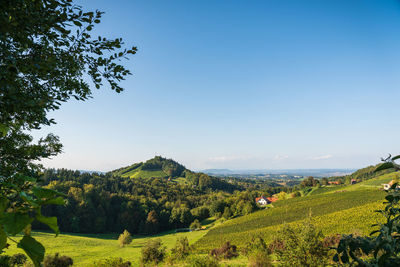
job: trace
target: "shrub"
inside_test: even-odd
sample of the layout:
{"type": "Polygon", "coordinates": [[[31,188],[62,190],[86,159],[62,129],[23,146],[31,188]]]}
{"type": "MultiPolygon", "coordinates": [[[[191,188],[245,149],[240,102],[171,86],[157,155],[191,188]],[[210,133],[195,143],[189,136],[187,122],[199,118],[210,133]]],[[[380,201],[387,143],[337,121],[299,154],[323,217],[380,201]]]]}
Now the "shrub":
{"type": "Polygon", "coordinates": [[[229,241],[225,243],[219,248],[216,248],[212,250],[211,249],[210,255],[215,257],[218,258],[230,259],[238,256],[237,249],[238,248],[234,245],[231,245],[229,241]]]}
{"type": "Polygon", "coordinates": [[[281,265],[286,266],[307,266],[311,267],[318,266],[326,266],[328,259],[328,248],[323,246],[323,234],[315,228],[310,219],[304,222],[301,226],[295,228],[285,225],[282,230],[278,234],[279,240],[283,240],[283,249],[276,249],[275,252],[281,265]]]}
{"type": "Polygon", "coordinates": [[[268,247],[263,238],[259,235],[255,236],[253,236],[249,242],[246,245],[244,250],[246,255],[247,256],[249,261],[248,266],[255,267],[267,267],[272,266],[270,254],[268,247]]]}
{"type": "Polygon", "coordinates": [[[222,215],[223,218],[228,219],[231,217],[232,217],[232,213],[230,208],[229,207],[225,207],[224,212],[222,215]]]}
{"type": "Polygon", "coordinates": [[[118,240],[120,247],[122,247],[131,243],[132,242],[132,238],[130,233],[126,230],[124,230],[124,232],[119,236],[118,240]]]}
{"type": "Polygon", "coordinates": [[[333,234],[335,235],[326,236],[323,240],[323,246],[327,248],[337,247],[340,241],[341,237],[341,235],[339,234],[333,234]]]}
{"type": "Polygon", "coordinates": [[[90,266],[91,267],[127,267],[131,266],[131,262],[127,261],[125,261],[121,258],[107,258],[109,259],[104,259],[97,261],[93,262],[90,266]]]}
{"type": "Polygon", "coordinates": [[[257,236],[253,236],[250,241],[246,243],[244,251],[246,255],[250,255],[252,252],[256,251],[260,251],[268,253],[269,251],[268,247],[264,240],[260,235],[255,235],[257,236]]]}
{"type": "Polygon", "coordinates": [[[267,251],[256,250],[256,251],[251,252],[248,256],[249,261],[248,264],[249,267],[268,267],[273,266],[272,263],[271,258],[267,251]]]}
{"type": "Polygon", "coordinates": [[[196,256],[194,255],[187,258],[186,265],[188,267],[216,267],[220,266],[218,262],[215,258],[207,256],[196,256]]]}
{"type": "Polygon", "coordinates": [[[68,267],[73,265],[73,259],[67,256],[59,256],[59,253],[57,253],[53,256],[49,256],[51,255],[45,257],[43,264],[44,267],[68,267]]]}
{"type": "Polygon", "coordinates": [[[190,254],[191,248],[188,241],[187,237],[179,237],[176,242],[175,247],[171,249],[171,254],[174,259],[180,260],[185,258],[190,254]]]}
{"type": "Polygon", "coordinates": [[[141,260],[142,264],[147,264],[145,263],[153,262],[157,264],[160,262],[162,262],[165,256],[165,247],[162,246],[162,243],[160,239],[152,239],[147,242],[146,246],[142,248],[142,253],[141,260]]]}
{"type": "Polygon", "coordinates": [[[25,264],[26,260],[27,262],[27,258],[24,254],[20,253],[17,253],[19,254],[16,254],[12,256],[11,257],[9,261],[11,266],[19,266],[25,264]]]}
{"type": "Polygon", "coordinates": [[[192,230],[196,230],[201,228],[201,224],[198,219],[195,219],[190,225],[190,229],[192,230]]]}

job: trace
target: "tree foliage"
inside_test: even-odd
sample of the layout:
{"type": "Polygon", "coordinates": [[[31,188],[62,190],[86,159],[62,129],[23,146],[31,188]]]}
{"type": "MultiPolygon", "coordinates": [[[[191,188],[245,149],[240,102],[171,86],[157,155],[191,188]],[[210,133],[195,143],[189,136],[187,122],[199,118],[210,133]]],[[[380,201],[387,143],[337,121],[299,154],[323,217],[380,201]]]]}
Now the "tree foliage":
{"type": "Polygon", "coordinates": [[[131,73],[118,62],[123,58],[130,54],[136,54],[136,48],[124,49],[122,38],[110,39],[100,36],[92,37],[91,32],[103,15],[101,11],[87,12],[69,0],[3,0],[0,6],[0,210],[0,251],[7,247],[10,237],[24,231],[24,236],[18,243],[18,247],[24,250],[37,267],[44,259],[44,247],[30,235],[30,224],[35,220],[48,225],[58,235],[57,218],[43,216],[41,210],[42,205],[54,204],[63,205],[63,195],[53,190],[39,187],[35,183],[42,166],[34,163],[41,159],[57,155],[62,147],[57,137],[50,134],[33,144],[29,131],[55,123],[53,119],[48,117],[48,112],[59,108],[62,102],[66,102],[72,97],[78,100],[87,100],[92,94],[89,83],[83,77],[90,77],[95,87],[99,88],[106,81],[112,89],[118,92],[123,91],[118,83],[131,73]]]}
{"type": "Polygon", "coordinates": [[[181,260],[185,258],[189,255],[192,250],[192,249],[186,236],[185,237],[181,237],[177,239],[174,248],[171,249],[171,255],[174,259],[181,260]]]}
{"type": "Polygon", "coordinates": [[[162,243],[160,239],[150,239],[147,243],[142,249],[141,257],[141,261],[143,264],[152,263],[157,264],[163,261],[165,256],[165,252],[166,248],[162,245],[162,243]]]}
{"type": "Polygon", "coordinates": [[[282,247],[276,246],[275,252],[279,261],[282,266],[308,266],[313,267],[322,266],[326,266],[328,259],[328,248],[323,246],[323,237],[322,232],[317,230],[315,226],[311,223],[311,219],[309,219],[304,222],[302,226],[294,228],[287,225],[279,232],[278,239],[283,245],[282,247]]]}
{"type": "Polygon", "coordinates": [[[118,239],[119,245],[122,247],[126,246],[124,245],[129,245],[132,241],[132,237],[130,233],[126,230],[123,230],[125,231],[121,234],[120,235],[118,239]]]}

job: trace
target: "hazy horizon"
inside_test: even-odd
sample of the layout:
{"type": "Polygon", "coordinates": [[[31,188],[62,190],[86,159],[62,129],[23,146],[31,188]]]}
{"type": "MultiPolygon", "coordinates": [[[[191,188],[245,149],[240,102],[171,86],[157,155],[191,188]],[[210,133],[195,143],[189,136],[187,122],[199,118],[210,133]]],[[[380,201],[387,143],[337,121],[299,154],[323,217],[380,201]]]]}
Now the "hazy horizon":
{"type": "Polygon", "coordinates": [[[400,152],[400,144],[395,142],[400,128],[396,114],[398,108],[400,76],[400,3],[396,1],[236,1],[225,2],[205,1],[104,1],[79,1],[86,10],[105,10],[104,19],[95,32],[108,37],[123,37],[126,44],[138,46],[138,52],[126,65],[134,74],[121,84],[126,90],[119,95],[106,88],[95,90],[93,99],[85,102],[71,101],[62,105],[60,110],[50,114],[59,123],[34,134],[37,138],[50,131],[59,136],[64,146],[64,153],[51,160],[43,161],[46,167],[107,171],[151,158],[156,154],[171,158],[194,170],[217,168],[240,169],[355,169],[379,163],[381,157],[400,152]]]}

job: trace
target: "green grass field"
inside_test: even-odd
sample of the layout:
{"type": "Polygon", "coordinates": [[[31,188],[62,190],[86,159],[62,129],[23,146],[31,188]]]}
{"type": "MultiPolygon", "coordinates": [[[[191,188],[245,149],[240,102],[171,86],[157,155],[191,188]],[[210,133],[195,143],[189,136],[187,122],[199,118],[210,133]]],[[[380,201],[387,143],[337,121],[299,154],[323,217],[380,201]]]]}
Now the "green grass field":
{"type": "Polygon", "coordinates": [[[382,183],[386,183],[395,178],[399,174],[387,174],[358,184],[345,186],[330,186],[317,188],[313,190],[305,197],[296,198],[275,202],[273,208],[262,210],[246,216],[236,218],[228,221],[210,230],[204,237],[197,241],[195,245],[198,251],[206,252],[213,248],[218,247],[225,241],[229,240],[234,244],[240,247],[244,245],[254,234],[261,234],[268,241],[272,241],[277,231],[281,228],[284,223],[289,224],[300,224],[311,213],[316,225],[327,235],[338,233],[347,233],[358,232],[362,234],[368,234],[372,230],[371,225],[377,223],[382,217],[373,211],[382,207],[385,194],[380,188],[382,183]]]}
{"type": "MultiPolygon", "coordinates": [[[[67,234],[61,234],[57,237],[53,234],[50,233],[36,232],[32,235],[46,247],[46,255],[51,255],[58,252],[62,255],[70,256],[74,261],[74,266],[84,266],[96,260],[111,257],[119,257],[132,262],[132,266],[138,266],[141,253],[141,249],[149,239],[156,238],[160,238],[169,251],[174,246],[177,238],[180,237],[186,236],[191,244],[201,238],[208,230],[201,231],[187,232],[182,233],[168,232],[155,236],[150,237],[134,236],[132,243],[126,247],[120,248],[117,240],[118,235],[109,234],[89,235],[67,234]]],[[[23,251],[15,246],[15,244],[12,244],[6,253],[10,255],[18,253],[23,253],[23,251]]]]}

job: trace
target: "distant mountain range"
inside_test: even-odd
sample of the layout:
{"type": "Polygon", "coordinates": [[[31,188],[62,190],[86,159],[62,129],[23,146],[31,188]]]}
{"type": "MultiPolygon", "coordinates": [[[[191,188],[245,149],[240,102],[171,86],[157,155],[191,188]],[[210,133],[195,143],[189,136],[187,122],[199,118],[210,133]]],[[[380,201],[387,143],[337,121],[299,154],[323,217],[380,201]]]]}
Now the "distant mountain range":
{"type": "Polygon", "coordinates": [[[259,169],[241,170],[219,169],[207,169],[201,171],[210,175],[222,176],[233,175],[231,176],[238,175],[264,175],[271,174],[275,175],[280,174],[292,175],[307,176],[323,177],[340,176],[347,175],[353,173],[357,169],[285,169],[273,170],[259,169]]]}

